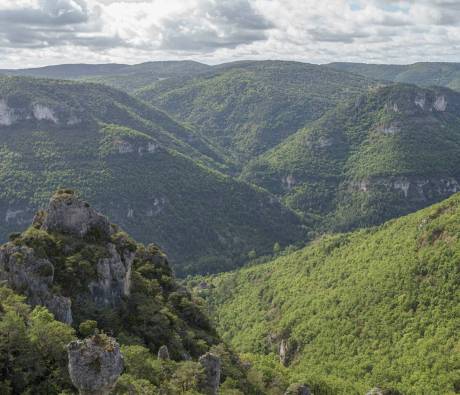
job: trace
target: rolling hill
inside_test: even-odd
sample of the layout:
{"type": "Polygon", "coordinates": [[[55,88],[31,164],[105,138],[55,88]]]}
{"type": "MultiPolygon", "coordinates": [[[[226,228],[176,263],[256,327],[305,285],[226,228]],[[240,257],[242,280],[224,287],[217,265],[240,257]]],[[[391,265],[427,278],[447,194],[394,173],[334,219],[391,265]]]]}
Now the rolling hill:
{"type": "Polygon", "coordinates": [[[61,187],[71,187],[79,190],[98,207],[103,207],[112,218],[135,237],[144,242],[155,240],[166,250],[178,274],[215,272],[232,268],[246,261],[248,252],[254,249],[260,252],[270,251],[276,242],[286,245],[305,239],[303,226],[298,216],[280,203],[273,195],[211,169],[225,167],[219,154],[203,139],[191,129],[185,128],[162,112],[112,88],[96,84],[18,77],[2,77],[0,81],[0,181],[2,188],[0,195],[0,233],[5,241],[8,232],[19,230],[29,223],[35,210],[45,204],[51,191],[61,187]]]}
{"type": "Polygon", "coordinates": [[[380,387],[385,394],[456,394],[460,391],[460,195],[456,194],[446,201],[371,229],[322,237],[301,250],[279,257],[267,263],[201,280],[195,291],[207,300],[219,333],[241,353],[248,353],[273,388],[281,381],[308,383],[315,395],[363,394],[373,387],[380,387]]]}
{"type": "Polygon", "coordinates": [[[191,75],[196,75],[208,71],[212,67],[201,63],[192,61],[157,61],[132,65],[122,64],[67,64],[25,69],[0,69],[0,74],[11,76],[27,76],[43,78],[81,80],[103,83],[112,87],[126,91],[131,92],[167,78],[180,77],[191,75]]]}
{"type": "Polygon", "coordinates": [[[281,142],[309,122],[318,118],[338,103],[366,90],[371,83],[368,79],[359,76],[330,69],[326,67],[296,62],[272,61],[243,61],[215,66],[204,75],[167,79],[138,91],[136,96],[164,110],[183,122],[195,125],[203,135],[209,138],[217,145],[225,149],[238,160],[244,162],[262,153],[281,142]]]}
{"type": "Polygon", "coordinates": [[[288,206],[305,214],[306,218],[318,229],[342,231],[380,223],[388,219],[400,216],[446,198],[460,189],[459,157],[460,149],[460,94],[445,88],[422,89],[412,85],[397,84],[373,89],[353,100],[338,106],[317,121],[302,129],[276,147],[252,161],[243,169],[242,178],[257,184],[280,196],[288,206]]]}
{"type": "Polygon", "coordinates": [[[414,84],[425,87],[436,86],[441,86],[460,91],[460,63],[454,63],[428,62],[423,62],[407,65],[368,64],[362,63],[342,63],[339,62],[326,65],[334,69],[362,75],[372,79],[414,84]]]}

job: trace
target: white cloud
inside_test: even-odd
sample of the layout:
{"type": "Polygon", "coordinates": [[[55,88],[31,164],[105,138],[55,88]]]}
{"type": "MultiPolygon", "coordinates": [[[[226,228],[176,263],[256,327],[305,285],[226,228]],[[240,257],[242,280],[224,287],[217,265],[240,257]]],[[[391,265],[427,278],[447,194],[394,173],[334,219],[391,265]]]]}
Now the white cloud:
{"type": "Polygon", "coordinates": [[[417,61],[460,61],[460,2],[455,0],[331,0],[320,2],[316,0],[116,0],[0,0],[0,67],[18,67],[67,62],[120,62],[131,63],[149,60],[187,58],[213,63],[244,58],[271,58],[294,59],[318,63],[341,60],[356,61],[405,63],[417,61]]]}

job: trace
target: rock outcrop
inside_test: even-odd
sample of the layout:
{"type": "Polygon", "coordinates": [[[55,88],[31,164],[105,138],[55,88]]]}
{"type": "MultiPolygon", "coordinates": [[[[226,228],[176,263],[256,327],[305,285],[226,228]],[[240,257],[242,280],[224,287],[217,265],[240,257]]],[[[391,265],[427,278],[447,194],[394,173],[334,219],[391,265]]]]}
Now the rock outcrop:
{"type": "MultiPolygon", "coordinates": [[[[135,257],[135,248],[129,246],[128,237],[115,226],[110,224],[107,218],[99,213],[69,190],[61,190],[53,195],[46,210],[37,212],[30,231],[16,235],[14,239],[0,248],[0,280],[6,281],[10,287],[26,296],[31,305],[45,305],[58,320],[69,324],[73,322],[72,301],[77,296],[81,305],[92,304],[97,308],[115,308],[120,304],[122,299],[130,295],[132,265],[135,257]],[[81,264],[86,264],[87,277],[77,279],[82,285],[78,291],[78,296],[71,293],[72,284],[59,284],[61,291],[54,290],[56,276],[62,280],[69,270],[81,271],[81,264]],[[75,262],[75,269],[69,269],[69,258],[75,262]]],[[[67,282],[74,282],[70,275],[67,282]]]]}
{"type": "Polygon", "coordinates": [[[68,234],[79,237],[85,237],[89,235],[100,238],[106,238],[110,236],[112,232],[110,224],[107,218],[95,210],[86,202],[80,199],[70,190],[63,190],[55,193],[51,199],[43,222],[40,228],[46,231],[68,234]]]}
{"type": "Polygon", "coordinates": [[[28,302],[33,305],[42,305],[47,307],[54,315],[59,320],[68,324],[72,324],[71,300],[66,297],[54,295],[51,290],[54,279],[54,266],[48,259],[38,257],[33,249],[26,246],[17,246],[12,243],[8,243],[0,248],[0,281],[6,281],[11,288],[21,291],[28,299],[28,302]]]}
{"type": "Polygon", "coordinates": [[[71,381],[78,390],[81,395],[104,395],[109,394],[114,387],[123,370],[123,358],[118,343],[112,338],[103,334],[98,334],[84,340],[79,340],[71,342],[68,346],[69,370],[71,381]]]}
{"type": "Polygon", "coordinates": [[[200,383],[200,389],[204,394],[209,395],[217,395],[220,382],[221,369],[221,365],[220,358],[213,354],[208,352],[199,358],[199,362],[204,370],[204,379],[200,383]]]}
{"type": "Polygon", "coordinates": [[[168,348],[166,345],[162,345],[159,349],[158,351],[158,355],[157,356],[159,360],[169,360],[170,358],[170,356],[168,348]]]}

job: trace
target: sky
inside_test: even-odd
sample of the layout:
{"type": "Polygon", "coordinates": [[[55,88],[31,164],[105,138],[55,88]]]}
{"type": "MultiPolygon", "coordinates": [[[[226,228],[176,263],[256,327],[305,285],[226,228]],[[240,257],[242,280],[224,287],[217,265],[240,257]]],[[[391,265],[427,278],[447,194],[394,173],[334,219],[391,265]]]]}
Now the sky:
{"type": "Polygon", "coordinates": [[[20,68],[67,63],[136,63],[159,60],[190,59],[211,64],[243,59],[280,59],[319,63],[341,61],[406,64],[421,61],[460,61],[460,0],[210,0],[0,0],[0,68],[20,68]]]}

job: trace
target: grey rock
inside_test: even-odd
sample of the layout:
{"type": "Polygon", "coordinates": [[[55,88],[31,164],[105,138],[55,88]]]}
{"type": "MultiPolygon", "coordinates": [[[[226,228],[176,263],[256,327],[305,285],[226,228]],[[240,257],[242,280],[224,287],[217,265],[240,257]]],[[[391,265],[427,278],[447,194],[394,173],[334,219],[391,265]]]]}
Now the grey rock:
{"type": "Polygon", "coordinates": [[[84,237],[91,233],[96,236],[102,238],[110,236],[111,232],[110,224],[107,218],[92,208],[85,201],[78,199],[72,191],[59,191],[54,194],[50,200],[42,226],[43,230],[68,234],[80,237],[84,237]]]}
{"type": "Polygon", "coordinates": [[[199,358],[199,362],[202,366],[204,370],[204,379],[200,383],[200,388],[203,393],[207,395],[217,395],[220,382],[221,369],[221,365],[220,358],[213,354],[208,352],[199,358]]]}
{"type": "Polygon", "coordinates": [[[279,357],[281,364],[285,365],[286,367],[289,363],[291,351],[287,340],[283,339],[282,338],[279,348],[279,357]]]}
{"type": "Polygon", "coordinates": [[[135,256],[135,252],[126,251],[121,254],[118,252],[114,244],[108,242],[107,247],[109,257],[100,259],[96,265],[97,273],[97,279],[89,284],[89,288],[92,296],[93,302],[99,307],[117,307],[123,297],[129,296],[131,284],[131,274],[132,264],[135,256]]]}
{"type": "Polygon", "coordinates": [[[284,395],[311,395],[311,392],[308,386],[304,384],[293,384],[289,386],[284,395]]]}
{"type": "Polygon", "coordinates": [[[80,395],[105,395],[110,393],[115,386],[117,381],[123,370],[123,358],[118,343],[112,338],[108,336],[99,334],[82,340],[73,341],[68,345],[69,369],[70,378],[75,387],[79,390],[80,395]]]}
{"type": "Polygon", "coordinates": [[[37,257],[34,250],[25,246],[17,246],[12,243],[8,243],[0,248],[0,280],[6,281],[9,286],[15,290],[24,294],[31,305],[42,305],[48,308],[54,315],[56,319],[68,324],[72,324],[72,318],[71,303],[70,299],[62,296],[53,295],[51,288],[54,278],[54,265],[47,259],[37,257]]]}
{"type": "Polygon", "coordinates": [[[169,351],[166,345],[163,345],[159,348],[158,353],[158,359],[161,360],[169,360],[170,358],[169,351]]]}
{"type": "Polygon", "coordinates": [[[399,391],[392,389],[384,389],[377,387],[375,387],[366,393],[366,395],[402,395],[399,391]]]}

